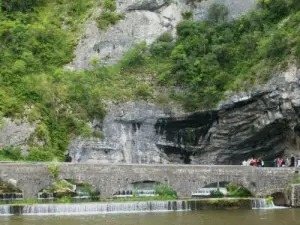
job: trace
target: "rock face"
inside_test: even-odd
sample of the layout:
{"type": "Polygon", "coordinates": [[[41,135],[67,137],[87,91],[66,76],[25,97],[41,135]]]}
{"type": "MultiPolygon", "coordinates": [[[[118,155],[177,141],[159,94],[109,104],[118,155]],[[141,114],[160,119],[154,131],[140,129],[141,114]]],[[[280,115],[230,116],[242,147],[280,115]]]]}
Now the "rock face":
{"type": "Polygon", "coordinates": [[[102,131],[104,135],[105,139],[85,139],[79,138],[73,140],[69,149],[69,154],[74,162],[100,162],[104,163],[113,162],[136,163],[169,163],[168,156],[155,145],[158,139],[155,126],[159,117],[171,116],[173,114],[165,109],[146,103],[127,103],[120,105],[110,105],[108,113],[104,120],[103,124],[99,124],[95,122],[91,125],[92,129],[102,131]]]}
{"type": "Polygon", "coordinates": [[[36,128],[35,124],[30,124],[26,122],[16,120],[14,121],[8,118],[0,118],[0,149],[11,146],[17,147],[21,147],[24,151],[25,150],[27,149],[26,144],[27,141],[34,132],[36,128]]]}
{"type": "Polygon", "coordinates": [[[103,124],[94,124],[94,129],[101,129],[105,135],[105,140],[88,140],[78,139],[73,141],[69,149],[69,153],[74,162],[113,162],[136,163],[175,163],[198,164],[236,164],[251,156],[262,157],[266,160],[272,160],[277,156],[300,156],[299,146],[300,126],[298,122],[300,109],[300,70],[292,66],[288,72],[274,78],[267,84],[250,93],[241,93],[233,96],[223,103],[215,110],[185,114],[178,116],[168,110],[144,103],[128,103],[121,105],[111,106],[103,124]]]}
{"type": "Polygon", "coordinates": [[[224,3],[228,8],[230,13],[229,16],[234,18],[247,11],[251,8],[255,7],[255,0],[209,0],[193,5],[187,4],[185,0],[116,0],[117,8],[117,13],[125,15],[124,19],[114,26],[110,27],[107,31],[99,30],[95,21],[89,20],[85,25],[85,33],[80,40],[75,52],[75,59],[66,68],[78,70],[89,69],[90,67],[89,63],[92,57],[98,56],[102,64],[113,64],[122,58],[124,52],[128,50],[137,43],[144,41],[150,44],[165,32],[171,32],[174,36],[176,32],[176,26],[182,18],[182,13],[186,11],[193,11],[195,19],[203,20],[207,15],[207,10],[213,2],[224,3]]]}

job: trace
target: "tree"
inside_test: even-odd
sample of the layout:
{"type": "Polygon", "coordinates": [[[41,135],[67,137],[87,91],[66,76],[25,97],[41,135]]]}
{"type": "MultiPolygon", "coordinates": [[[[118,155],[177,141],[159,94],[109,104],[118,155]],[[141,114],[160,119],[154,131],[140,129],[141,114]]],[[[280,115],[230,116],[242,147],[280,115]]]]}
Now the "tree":
{"type": "Polygon", "coordinates": [[[209,7],[208,12],[208,21],[213,24],[224,21],[227,19],[229,12],[228,8],[224,4],[214,3],[209,7]]]}
{"type": "Polygon", "coordinates": [[[32,9],[33,7],[45,2],[47,0],[2,0],[2,2],[1,7],[3,11],[28,11],[32,9]]]}

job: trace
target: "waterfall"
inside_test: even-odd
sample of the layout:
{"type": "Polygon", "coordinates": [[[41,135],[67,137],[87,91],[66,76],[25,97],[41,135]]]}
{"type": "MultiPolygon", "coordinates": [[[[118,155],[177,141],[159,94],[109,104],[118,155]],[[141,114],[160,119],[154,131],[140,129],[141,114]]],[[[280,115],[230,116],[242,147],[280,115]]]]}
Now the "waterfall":
{"type": "Polygon", "coordinates": [[[278,208],[274,205],[273,201],[272,201],[268,203],[266,199],[253,199],[251,200],[252,204],[252,209],[267,209],[278,208]]]}
{"type": "Polygon", "coordinates": [[[117,213],[140,212],[177,211],[189,210],[188,204],[184,201],[177,200],[179,201],[160,201],[138,202],[110,203],[93,203],[71,204],[44,204],[26,205],[18,206],[0,205],[0,215],[19,214],[35,215],[60,214],[64,215],[77,214],[98,214],[117,213]]]}
{"type": "Polygon", "coordinates": [[[1,193],[0,196],[0,201],[11,200],[22,200],[23,198],[23,194],[21,193],[1,193]]]}
{"type": "Polygon", "coordinates": [[[0,205],[0,215],[10,215],[11,214],[10,211],[10,205],[0,205]]]}
{"type": "Polygon", "coordinates": [[[38,193],[38,199],[54,199],[53,193],[38,193]]]}

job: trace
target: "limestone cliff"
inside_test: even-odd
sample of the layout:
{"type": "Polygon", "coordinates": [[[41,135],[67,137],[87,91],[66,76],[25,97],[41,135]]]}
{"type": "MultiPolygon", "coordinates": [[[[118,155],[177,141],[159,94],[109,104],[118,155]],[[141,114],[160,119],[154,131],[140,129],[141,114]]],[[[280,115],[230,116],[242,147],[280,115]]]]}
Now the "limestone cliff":
{"type": "Polygon", "coordinates": [[[34,132],[36,128],[36,124],[34,123],[31,124],[25,121],[19,120],[12,120],[9,118],[0,118],[0,149],[7,147],[13,146],[14,147],[19,147],[23,150],[27,150],[28,149],[27,142],[30,137],[34,132]]]}
{"type": "Polygon", "coordinates": [[[170,32],[175,35],[177,23],[182,19],[182,13],[188,11],[192,11],[195,19],[201,20],[206,18],[208,7],[214,2],[224,3],[229,8],[229,17],[234,18],[246,12],[255,6],[255,0],[208,0],[201,3],[193,4],[187,4],[186,0],[172,1],[168,0],[116,0],[117,6],[117,12],[124,15],[124,19],[114,26],[110,27],[107,31],[100,30],[97,26],[96,22],[92,19],[88,20],[85,25],[85,32],[79,42],[75,52],[75,59],[66,67],[70,69],[80,70],[89,68],[89,63],[92,57],[96,56],[100,58],[101,63],[106,64],[111,64],[115,63],[122,58],[123,53],[131,48],[135,44],[145,40],[149,45],[164,32],[170,32]]]}
{"type": "Polygon", "coordinates": [[[171,111],[145,103],[129,103],[111,106],[103,124],[93,124],[93,129],[101,129],[105,136],[104,140],[86,140],[78,138],[72,142],[69,152],[74,162],[84,162],[91,161],[96,162],[155,163],[176,163],[209,164],[238,163],[242,160],[253,155],[267,159],[272,159],[278,155],[296,155],[300,154],[298,145],[300,132],[299,118],[300,102],[300,71],[295,67],[291,67],[286,73],[276,76],[267,84],[249,93],[239,93],[222,102],[218,108],[214,110],[178,115],[171,111]]]}

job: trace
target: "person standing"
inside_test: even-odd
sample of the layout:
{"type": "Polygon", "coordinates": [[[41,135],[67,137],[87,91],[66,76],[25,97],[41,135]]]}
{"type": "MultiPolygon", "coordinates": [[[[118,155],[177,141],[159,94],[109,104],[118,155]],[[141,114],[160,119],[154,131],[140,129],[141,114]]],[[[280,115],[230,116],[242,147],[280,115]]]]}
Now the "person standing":
{"type": "Polygon", "coordinates": [[[257,163],[257,167],[262,167],[262,159],[260,158],[258,158],[257,163]]]}
{"type": "Polygon", "coordinates": [[[290,162],[289,158],[286,158],[285,162],[285,166],[288,167],[290,166],[290,162]]]}
{"type": "Polygon", "coordinates": [[[295,167],[295,157],[293,155],[291,158],[291,162],[290,167],[295,167]]]}

